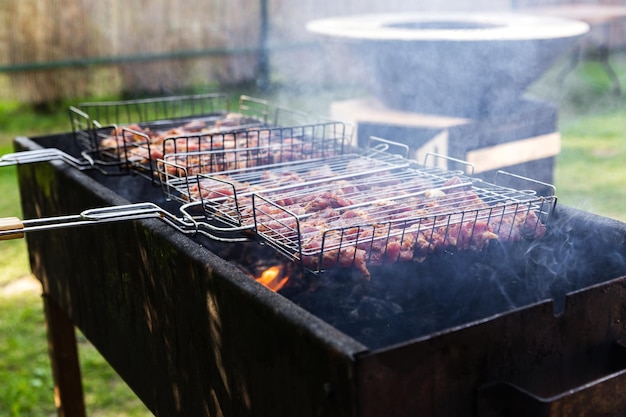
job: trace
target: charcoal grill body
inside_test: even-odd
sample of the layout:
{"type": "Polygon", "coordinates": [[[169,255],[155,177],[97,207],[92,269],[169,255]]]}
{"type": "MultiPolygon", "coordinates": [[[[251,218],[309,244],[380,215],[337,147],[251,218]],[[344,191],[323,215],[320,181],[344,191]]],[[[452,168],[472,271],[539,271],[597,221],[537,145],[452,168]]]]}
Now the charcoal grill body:
{"type": "MultiPolygon", "coordinates": [[[[349,416],[353,395],[352,388],[352,356],[365,348],[270,291],[200,245],[156,220],[136,223],[120,223],[105,227],[70,229],[32,234],[27,238],[33,272],[42,282],[46,296],[59,306],[100,352],[156,416],[277,416],[349,416]]],[[[19,173],[24,213],[28,218],[80,211],[85,208],[123,204],[128,201],[92,179],[60,163],[20,166],[19,173]]],[[[156,191],[149,181],[131,176],[100,178],[133,189],[141,199],[142,187],[148,193],[156,191]]],[[[64,134],[53,141],[41,140],[42,146],[61,146],[72,138],[64,134]]],[[[37,146],[25,139],[17,141],[19,148],[37,146]]]]}
{"type": "MultiPolygon", "coordinates": [[[[626,409],[626,357],[622,342],[626,334],[626,245],[626,224],[558,206],[552,222],[560,232],[553,237],[553,247],[564,244],[563,237],[581,237],[593,246],[569,266],[564,292],[572,292],[559,304],[547,299],[422,336],[373,349],[257,283],[226,260],[215,255],[210,242],[190,239],[156,220],[30,233],[27,238],[33,273],[42,281],[46,299],[59,308],[85,335],[156,416],[494,416],[617,415],[626,409]]],[[[147,180],[132,176],[110,176],[78,171],[59,162],[19,166],[20,187],[25,218],[75,213],[88,208],[139,201],[159,193],[147,180]]],[[[60,134],[31,139],[17,138],[16,148],[61,147],[72,151],[71,134],[60,134]]]]}

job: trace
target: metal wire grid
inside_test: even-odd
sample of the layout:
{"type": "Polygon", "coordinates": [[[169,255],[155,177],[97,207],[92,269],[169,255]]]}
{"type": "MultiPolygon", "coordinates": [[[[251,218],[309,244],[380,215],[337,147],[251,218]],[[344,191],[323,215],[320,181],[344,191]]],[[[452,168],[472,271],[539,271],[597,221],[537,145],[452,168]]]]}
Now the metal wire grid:
{"type": "Polygon", "coordinates": [[[277,203],[276,199],[258,194],[252,196],[256,233],[258,237],[284,255],[314,272],[321,272],[324,268],[357,266],[366,273],[365,265],[378,265],[397,261],[420,260],[432,253],[445,250],[482,250],[491,239],[505,242],[541,236],[545,230],[545,225],[556,202],[555,196],[538,196],[528,192],[513,190],[478,181],[471,181],[469,190],[465,181],[443,187],[393,198],[381,198],[321,211],[299,213],[301,206],[290,207],[277,203]]]}
{"type": "MultiPolygon", "coordinates": [[[[410,165],[409,161],[401,157],[377,150],[370,150],[369,152],[340,154],[334,157],[313,158],[308,160],[301,158],[296,161],[290,161],[263,166],[222,172],[214,175],[198,175],[193,182],[189,176],[174,178],[161,182],[168,189],[164,192],[181,201],[202,201],[207,218],[223,225],[222,231],[238,231],[251,228],[254,223],[251,197],[255,192],[272,193],[276,198],[280,195],[290,199],[293,195],[313,193],[320,189],[332,187],[331,183],[336,183],[358,177],[366,178],[373,175],[388,175],[387,171],[410,165]]],[[[398,181],[398,177],[389,177],[389,181],[398,181]]]]}
{"type": "MultiPolygon", "coordinates": [[[[179,127],[193,121],[202,121],[207,127],[224,120],[229,113],[229,103],[227,94],[213,93],[206,94],[117,101],[83,103],[69,108],[70,118],[75,139],[83,149],[91,153],[98,162],[113,165],[117,164],[126,168],[135,161],[137,154],[144,152],[153,139],[161,134],[167,134],[168,130],[179,127]]],[[[228,129],[240,129],[250,126],[268,125],[269,104],[265,101],[246,96],[241,96],[239,102],[240,121],[228,129]]],[[[141,163],[139,168],[146,168],[141,163]]]]}
{"type": "Polygon", "coordinates": [[[222,187],[221,178],[228,178],[228,184],[245,183],[258,188],[263,186],[262,177],[267,170],[265,166],[272,166],[271,170],[285,170],[300,166],[309,167],[319,166],[320,162],[312,162],[343,155],[350,149],[351,133],[349,126],[339,122],[327,122],[293,127],[281,127],[234,132],[210,136],[209,142],[203,136],[172,138],[165,146],[168,153],[156,163],[160,181],[166,196],[178,201],[198,201],[202,193],[209,193],[213,191],[209,189],[211,185],[222,187]],[[181,149],[204,149],[196,152],[180,152],[181,149]],[[220,177],[206,175],[221,172],[220,177]]]}
{"type": "Polygon", "coordinates": [[[161,174],[191,176],[201,173],[210,173],[238,169],[243,169],[289,161],[334,156],[344,152],[350,141],[349,131],[345,124],[337,122],[319,123],[289,127],[253,128],[216,134],[172,137],[165,140],[162,147],[163,156],[161,166],[157,168],[161,174]]]}

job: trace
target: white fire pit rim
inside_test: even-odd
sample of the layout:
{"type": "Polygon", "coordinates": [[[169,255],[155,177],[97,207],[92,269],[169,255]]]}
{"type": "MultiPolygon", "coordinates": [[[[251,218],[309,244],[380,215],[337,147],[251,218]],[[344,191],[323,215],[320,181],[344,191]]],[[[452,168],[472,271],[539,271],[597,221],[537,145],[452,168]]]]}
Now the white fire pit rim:
{"type": "Polygon", "coordinates": [[[321,35],[347,40],[364,41],[456,41],[461,42],[484,41],[509,41],[554,39],[574,37],[583,35],[589,31],[589,25],[581,21],[557,17],[515,13],[497,12],[412,12],[408,13],[387,13],[340,16],[310,21],[306,27],[308,31],[321,35]]]}

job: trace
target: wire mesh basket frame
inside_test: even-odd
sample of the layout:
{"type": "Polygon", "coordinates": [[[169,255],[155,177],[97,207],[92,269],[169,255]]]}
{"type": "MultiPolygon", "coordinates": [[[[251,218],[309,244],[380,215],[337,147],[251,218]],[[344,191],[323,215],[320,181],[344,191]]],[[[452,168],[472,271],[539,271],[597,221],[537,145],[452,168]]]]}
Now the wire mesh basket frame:
{"type": "Polygon", "coordinates": [[[303,222],[308,215],[298,215],[268,198],[256,193],[252,197],[254,209],[255,233],[259,241],[272,247],[280,254],[298,263],[302,269],[315,273],[321,273],[326,268],[340,266],[348,267],[356,264],[357,248],[366,252],[364,263],[378,265],[395,262],[400,259],[401,253],[396,251],[392,256],[388,256],[388,249],[392,243],[402,246],[410,244],[411,260],[415,261],[441,248],[432,237],[439,233],[439,241],[443,242],[446,250],[475,248],[482,249],[487,241],[480,239],[475,225],[482,221],[485,224],[494,225],[494,232],[500,240],[507,241],[517,239],[514,235],[520,231],[526,237],[534,236],[537,230],[545,225],[556,204],[556,196],[538,197],[523,193],[518,195],[527,196],[527,200],[487,207],[467,209],[459,212],[439,213],[402,219],[371,223],[358,223],[347,226],[330,227],[318,235],[319,244],[313,247],[305,246],[308,241],[316,238],[302,232],[303,222]],[[372,262],[375,245],[382,249],[376,261],[372,262]],[[512,221],[519,217],[522,223],[517,229],[512,221]],[[264,211],[267,205],[272,206],[276,212],[264,211]],[[422,243],[426,246],[418,247],[418,238],[422,238],[422,243]],[[509,223],[504,220],[508,218],[514,219],[509,223]],[[471,225],[468,229],[462,229],[466,225],[471,225]],[[538,214],[535,218],[531,213],[538,214]]]}
{"type": "MultiPolygon", "coordinates": [[[[121,128],[122,144],[116,143],[113,158],[122,161],[121,165],[125,170],[134,169],[147,176],[154,182],[157,176],[155,159],[169,151],[166,146],[171,143],[176,144],[179,139],[203,139],[202,147],[212,149],[212,139],[232,137],[236,138],[256,136],[257,140],[265,136],[273,137],[278,128],[283,133],[290,131],[289,137],[293,139],[307,136],[307,140],[314,141],[318,138],[326,139],[332,137],[338,139],[333,142],[327,139],[325,145],[344,147],[347,143],[345,139],[348,132],[352,132],[346,124],[334,121],[291,125],[268,125],[265,121],[268,112],[267,101],[252,98],[247,96],[242,96],[239,101],[244,114],[250,115],[245,117],[235,124],[228,124],[217,129],[214,133],[182,134],[178,136],[159,137],[159,141],[164,141],[161,151],[157,149],[158,145],[153,146],[151,137],[147,134],[136,130],[131,126],[125,126],[121,128]],[[316,131],[322,129],[321,135],[316,131]],[[311,133],[305,132],[312,129],[311,133]]],[[[285,115],[292,115],[289,121],[294,122],[293,115],[302,122],[305,114],[284,107],[277,108],[276,121],[286,122],[285,115]]],[[[237,139],[238,147],[253,147],[256,145],[248,143],[240,144],[237,139]]],[[[287,146],[280,146],[288,152],[287,146]]],[[[296,144],[292,144],[292,148],[297,148],[296,144]]],[[[175,123],[170,123],[176,129],[175,123]]]]}
{"type": "MultiPolygon", "coordinates": [[[[188,168],[193,167],[204,173],[209,173],[219,171],[211,166],[206,167],[197,164],[208,158],[202,158],[204,151],[206,156],[210,156],[210,160],[217,160],[221,152],[223,161],[234,161],[237,167],[248,168],[295,159],[309,159],[313,157],[342,154],[348,145],[351,137],[347,135],[346,125],[340,122],[326,122],[291,126],[260,126],[209,134],[182,135],[169,137],[163,140],[162,151],[163,159],[188,161],[191,159],[194,163],[185,162],[184,166],[188,168]],[[261,163],[262,155],[273,150],[270,161],[261,163]],[[192,149],[198,151],[188,151],[192,149]],[[245,163],[250,160],[250,164],[245,163]]],[[[220,167],[220,171],[233,169],[220,167]]]]}
{"type": "MultiPolygon", "coordinates": [[[[248,148],[232,148],[194,152],[176,152],[167,154],[157,160],[157,168],[159,179],[166,196],[175,200],[190,201],[195,199],[190,194],[190,180],[197,184],[205,178],[219,171],[230,176],[242,172],[249,174],[266,168],[260,168],[267,165],[274,169],[287,166],[292,166],[303,163],[309,163],[313,160],[330,157],[337,155],[343,155],[349,151],[352,131],[348,126],[340,122],[324,122],[315,124],[287,127],[277,127],[253,129],[245,132],[230,132],[226,135],[245,135],[264,134],[270,139],[263,146],[248,148]],[[212,169],[208,166],[196,177],[187,162],[188,158],[216,160],[227,159],[234,162],[243,161],[244,166],[234,170],[212,169]],[[271,164],[260,163],[249,154],[272,152],[271,164]],[[245,157],[238,157],[241,153],[245,157]]],[[[170,140],[175,142],[178,138],[167,138],[164,143],[170,140]]],[[[197,139],[197,136],[184,136],[183,138],[197,139]]],[[[223,134],[217,134],[213,137],[222,138],[223,134]]]]}
{"type": "Polygon", "coordinates": [[[475,172],[475,165],[467,161],[457,158],[432,152],[428,152],[424,155],[424,159],[422,163],[423,167],[430,167],[442,170],[449,171],[454,171],[459,172],[463,175],[473,177],[475,172]],[[442,168],[439,161],[446,161],[446,168],[442,168]],[[453,163],[456,169],[450,169],[449,165],[453,163]]]}
{"type": "Polygon", "coordinates": [[[82,149],[89,151],[97,150],[97,145],[91,132],[93,128],[93,124],[90,117],[87,113],[76,107],[70,105],[68,112],[74,139],[82,149]]]}
{"type": "MultiPolygon", "coordinates": [[[[243,227],[242,222],[240,198],[249,198],[253,193],[249,191],[240,192],[235,185],[222,179],[213,179],[214,182],[218,182],[223,186],[227,183],[230,191],[224,194],[220,197],[211,199],[212,205],[204,204],[205,208],[211,207],[210,214],[206,215],[214,220],[220,217],[215,214],[222,214],[222,220],[226,217],[226,229],[219,229],[223,232],[230,227],[239,228],[244,227],[249,229],[249,225],[243,227]],[[221,210],[215,206],[221,202],[232,201],[231,206],[228,210],[221,210]]],[[[447,179],[455,175],[461,175],[468,170],[471,172],[472,165],[460,160],[469,167],[462,171],[452,171],[437,167],[425,167],[415,163],[418,169],[421,174],[428,173],[431,177],[447,179]]],[[[179,192],[181,185],[183,186],[183,201],[190,201],[189,180],[189,176],[184,173],[185,181],[175,180],[179,183],[175,186],[171,181],[162,182],[167,187],[173,187],[165,192],[172,196],[172,190],[179,192]]],[[[209,181],[209,177],[203,176],[199,176],[195,180],[195,184],[199,185],[202,180],[209,181]]],[[[495,186],[499,192],[499,196],[506,195],[504,186],[495,186]]],[[[506,192],[512,193],[512,195],[521,193],[517,190],[511,189],[506,192]]],[[[526,200],[531,192],[524,191],[523,196],[526,200]]],[[[483,183],[479,180],[473,179],[476,184],[483,183]]],[[[263,193],[271,190],[266,189],[258,192],[263,193]]],[[[481,185],[482,189],[487,190],[486,185],[481,185]]],[[[444,156],[434,155],[434,157],[439,157],[448,158],[444,156]]],[[[535,180],[526,179],[530,182],[535,180]]],[[[311,186],[310,182],[305,185],[311,186]]],[[[256,223],[259,220],[252,220],[256,223]]],[[[179,166],[180,170],[184,168],[179,166]]],[[[357,176],[352,173],[351,176],[357,176]]],[[[368,175],[367,171],[364,175],[368,175]]],[[[526,177],[518,177],[523,179],[526,177]]]]}
{"type": "Polygon", "coordinates": [[[210,94],[187,95],[114,101],[90,102],[79,103],[76,108],[83,112],[88,114],[91,120],[101,126],[115,126],[125,124],[177,119],[212,114],[225,114],[229,109],[229,98],[227,94],[221,93],[208,93],[210,94]]]}
{"type": "MultiPolygon", "coordinates": [[[[391,173],[395,170],[412,169],[414,162],[403,158],[401,155],[385,153],[393,142],[374,140],[377,145],[367,150],[349,148],[354,152],[337,154],[334,158],[322,158],[289,162],[281,164],[272,164],[266,167],[223,172],[220,174],[230,176],[230,179],[217,179],[210,175],[199,175],[194,182],[200,195],[212,195],[205,203],[205,207],[210,208],[210,214],[206,215],[214,220],[223,220],[226,228],[220,230],[225,232],[230,227],[250,229],[254,222],[251,197],[256,194],[283,192],[304,188],[312,193],[316,191],[315,187],[322,189],[329,184],[340,180],[360,178],[375,178],[374,181],[380,181],[379,174],[391,173]],[[269,179],[270,185],[265,184],[261,177],[268,172],[279,175],[283,172],[302,175],[301,182],[274,184],[269,179]],[[318,169],[331,164],[337,175],[330,177],[318,174],[310,174],[318,169]],[[228,191],[215,189],[207,185],[212,182],[220,185],[229,184],[228,191]],[[365,171],[351,171],[349,166],[353,163],[365,167],[365,171]],[[240,209],[250,209],[246,215],[240,209]],[[245,188],[239,189],[237,184],[241,184],[245,188]],[[247,224],[241,224],[247,219],[247,224]]],[[[449,171],[434,167],[423,167],[419,166],[420,179],[434,179],[445,181],[461,173],[458,171],[449,171]]],[[[190,191],[190,183],[177,181],[178,186],[184,185],[183,191],[175,190],[186,201],[190,198],[183,193],[190,191]]],[[[414,174],[409,173],[404,179],[417,179],[414,174]]],[[[367,200],[360,204],[369,204],[371,200],[367,200]]],[[[175,187],[166,191],[171,194],[175,187]]],[[[390,174],[394,180],[399,177],[390,174]]]]}
{"type": "MultiPolygon", "coordinates": [[[[403,242],[406,232],[418,236],[429,223],[432,227],[431,234],[443,227],[445,231],[443,241],[464,241],[466,246],[472,244],[475,230],[471,228],[469,235],[461,235],[462,226],[468,222],[485,221],[494,225],[496,234],[502,239],[507,240],[511,239],[513,234],[520,232],[530,236],[547,223],[556,203],[555,188],[551,186],[552,194],[545,196],[539,196],[532,190],[519,190],[474,179],[472,189],[480,192],[481,197],[488,201],[495,196],[501,201],[493,206],[440,213],[396,221],[379,221],[374,224],[359,224],[342,227],[332,227],[322,233],[320,245],[313,251],[307,251],[301,230],[301,221],[308,215],[298,215],[260,194],[253,193],[255,231],[259,240],[271,246],[290,259],[300,261],[301,266],[305,264],[304,260],[317,259],[312,263],[318,267],[311,272],[320,272],[328,261],[328,254],[334,251],[338,262],[343,250],[368,244],[362,240],[350,241],[346,236],[361,235],[353,229],[361,230],[368,228],[378,231],[387,227],[388,234],[381,233],[374,239],[376,233],[372,231],[369,245],[373,245],[375,241],[383,242],[384,251],[382,255],[384,259],[390,237],[398,238],[403,242]],[[275,215],[260,211],[257,199],[272,206],[281,215],[275,215]],[[450,236],[453,226],[457,226],[456,236],[450,236]],[[333,235],[334,245],[329,244],[327,237],[333,235]],[[273,223],[280,227],[268,227],[264,222],[273,223]],[[519,222],[521,217],[522,224],[515,228],[513,222],[519,222]],[[342,242],[347,242],[344,248],[342,242]],[[510,220],[508,227],[506,221],[510,220]]],[[[535,180],[501,171],[495,177],[509,176],[518,180],[537,184],[535,180]]],[[[434,245],[431,241],[428,246],[431,250],[434,245]]]]}
{"type": "MultiPolygon", "coordinates": [[[[76,142],[90,155],[90,159],[99,165],[117,167],[116,173],[128,173],[131,169],[138,168],[141,173],[147,175],[154,182],[155,166],[152,159],[151,144],[148,137],[140,132],[130,132],[129,125],[136,124],[142,126],[164,129],[168,127],[175,128],[181,123],[201,117],[207,120],[212,117],[218,119],[228,114],[228,95],[221,93],[205,94],[103,102],[89,102],[71,106],[69,110],[72,129],[76,142]],[[124,135],[124,130],[135,137],[143,136],[148,149],[144,151],[148,155],[147,164],[136,163],[137,159],[135,153],[142,150],[140,144],[129,145],[123,138],[107,149],[99,144],[103,138],[110,136],[112,132],[116,135],[124,135]]],[[[268,123],[270,108],[268,101],[243,95],[238,100],[238,113],[248,119],[250,124],[223,128],[220,129],[235,131],[257,126],[297,126],[311,123],[307,113],[282,106],[276,106],[273,124],[268,123]]]]}
{"type": "MultiPolygon", "coordinates": [[[[235,183],[243,184],[244,188],[236,192],[223,193],[209,201],[214,205],[233,199],[233,204],[238,208],[245,206],[234,199],[243,197],[248,198],[254,195],[272,195],[275,199],[291,198],[287,193],[300,193],[299,189],[304,188],[307,194],[321,193],[327,189],[332,190],[333,185],[342,180],[357,180],[359,186],[375,183],[390,181],[402,181],[419,180],[423,181],[435,179],[444,182],[461,173],[460,171],[449,171],[434,167],[425,167],[419,166],[417,172],[412,161],[390,155],[377,148],[373,148],[371,153],[366,152],[343,154],[339,155],[335,158],[314,159],[309,161],[297,161],[292,164],[276,165],[271,165],[260,170],[242,170],[246,175],[242,177],[236,177],[237,172],[225,172],[231,176],[233,182],[223,179],[218,179],[208,175],[199,176],[196,185],[204,184],[206,193],[215,193],[214,188],[205,185],[215,180],[221,184],[230,184],[229,190],[237,190],[235,183]],[[269,180],[269,185],[263,183],[260,177],[264,172],[269,172],[279,175],[283,172],[290,174],[302,175],[301,182],[276,185],[269,180]],[[328,165],[332,166],[335,175],[330,177],[310,174],[317,169],[328,165]],[[367,168],[363,171],[351,171],[349,167],[354,162],[367,168]]],[[[363,193],[363,197],[358,205],[370,205],[376,197],[363,193]]],[[[446,186],[437,185],[439,190],[468,186],[469,183],[446,186]]],[[[413,185],[405,183],[401,188],[412,189],[413,185]]],[[[224,214],[234,212],[232,208],[223,209],[224,214]]],[[[242,219],[242,213],[238,213],[233,218],[242,219]]],[[[401,196],[395,197],[384,197],[388,201],[401,196]]],[[[417,192],[423,193],[425,189],[417,192]]]]}
{"type": "MultiPolygon", "coordinates": [[[[207,93],[209,94],[189,95],[116,101],[91,102],[80,103],[76,106],[70,106],[69,110],[73,133],[76,140],[82,148],[95,155],[98,160],[104,160],[104,163],[115,164],[121,153],[121,149],[103,149],[100,145],[100,138],[120,126],[135,124],[165,129],[176,124],[199,118],[207,119],[224,117],[229,111],[229,100],[228,95],[221,93],[207,93]]],[[[259,123],[267,124],[267,118],[269,105],[267,101],[246,96],[241,96],[239,102],[248,118],[253,118],[259,123]]]]}
{"type": "MultiPolygon", "coordinates": [[[[194,147],[189,145],[195,142],[195,148],[204,149],[210,152],[223,149],[230,139],[233,146],[227,148],[237,152],[244,152],[249,149],[261,149],[255,142],[258,142],[263,135],[278,130],[276,126],[270,126],[252,119],[248,119],[231,126],[216,128],[215,132],[193,133],[184,133],[180,134],[172,133],[159,137],[158,142],[145,133],[129,127],[122,127],[122,145],[119,151],[120,157],[128,167],[132,168],[144,173],[149,173],[152,180],[157,176],[156,168],[157,168],[156,160],[168,154],[184,154],[191,155],[195,153],[187,150],[194,147]],[[182,152],[178,152],[178,148],[184,148],[182,152]],[[142,138],[139,142],[136,138],[142,138]],[[181,145],[181,141],[186,145],[181,145]]],[[[290,128],[280,128],[295,130],[301,126],[290,128]]],[[[200,155],[199,151],[194,154],[200,155]]]]}
{"type": "MultiPolygon", "coordinates": [[[[199,194],[203,197],[205,193],[211,197],[204,200],[204,206],[207,211],[207,216],[214,220],[222,221],[226,227],[220,231],[226,231],[233,227],[249,229],[253,228],[254,223],[252,198],[258,192],[270,193],[279,191],[284,192],[301,188],[310,189],[315,186],[322,187],[326,184],[342,179],[341,175],[330,178],[323,175],[319,177],[304,177],[302,181],[282,183],[280,185],[268,186],[261,191],[260,183],[244,182],[244,188],[239,189],[236,181],[216,178],[210,175],[199,175],[196,184],[199,188],[199,194]],[[221,185],[228,185],[227,190],[218,190],[206,185],[215,181],[221,185]]],[[[300,173],[305,173],[312,167],[319,167],[321,162],[329,160],[327,158],[304,161],[298,161],[282,164],[278,168],[289,170],[298,168],[300,173]],[[303,163],[310,161],[310,165],[303,163]]],[[[351,172],[343,176],[347,178],[374,175],[378,173],[407,166],[399,163],[396,159],[392,158],[398,165],[387,165],[359,173],[351,172]]],[[[344,161],[352,161],[364,156],[356,154],[346,154],[344,161]]],[[[280,173],[275,164],[268,167],[261,167],[266,172],[280,173]]],[[[248,169],[245,174],[251,174],[248,169]]],[[[261,169],[256,173],[261,174],[261,169]]]]}
{"type": "Polygon", "coordinates": [[[398,155],[404,158],[404,159],[408,159],[410,148],[408,145],[390,140],[376,136],[369,136],[367,143],[367,149],[377,152],[383,152],[391,154],[398,155]]]}
{"type": "Polygon", "coordinates": [[[225,115],[228,111],[228,95],[221,93],[204,94],[126,100],[78,103],[78,106],[69,106],[69,112],[74,138],[81,148],[90,153],[99,164],[121,166],[119,145],[116,149],[103,149],[100,145],[101,138],[108,136],[113,129],[126,124],[137,123],[149,123],[162,124],[164,120],[171,121],[176,119],[183,120],[203,115],[225,115]]]}

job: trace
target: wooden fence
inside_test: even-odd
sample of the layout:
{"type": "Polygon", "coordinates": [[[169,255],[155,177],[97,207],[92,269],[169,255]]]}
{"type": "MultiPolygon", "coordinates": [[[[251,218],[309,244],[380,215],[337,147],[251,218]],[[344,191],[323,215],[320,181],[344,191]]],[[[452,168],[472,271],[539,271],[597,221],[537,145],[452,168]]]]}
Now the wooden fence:
{"type": "Polygon", "coordinates": [[[257,70],[260,24],[258,3],[245,0],[212,1],[200,0],[186,0],[182,3],[174,0],[143,1],[127,0],[93,1],[89,0],[5,0],[0,15],[0,64],[10,76],[17,96],[21,99],[35,102],[70,96],[84,96],[95,92],[142,91],[161,91],[176,90],[208,82],[236,82],[253,78],[257,70]]]}
{"type": "MultiPolygon", "coordinates": [[[[70,97],[80,97],[97,94],[115,94],[123,91],[167,93],[202,85],[235,83],[256,80],[264,75],[266,58],[270,57],[269,77],[288,82],[307,82],[338,76],[315,44],[316,39],[304,30],[307,21],[326,16],[357,13],[416,10],[510,10],[514,5],[521,8],[541,4],[574,3],[566,0],[328,0],[174,0],[4,0],[0,13],[0,75],[10,80],[0,97],[8,96],[35,103],[70,97]]],[[[619,0],[604,0],[604,4],[618,4],[619,0]]]]}

